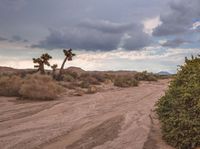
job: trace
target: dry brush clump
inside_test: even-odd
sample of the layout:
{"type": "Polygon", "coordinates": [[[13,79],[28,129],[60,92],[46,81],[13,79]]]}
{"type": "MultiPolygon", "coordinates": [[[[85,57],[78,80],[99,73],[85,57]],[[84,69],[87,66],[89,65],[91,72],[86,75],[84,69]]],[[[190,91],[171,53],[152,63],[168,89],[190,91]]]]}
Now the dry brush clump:
{"type": "Polygon", "coordinates": [[[86,73],[82,74],[79,78],[79,81],[83,82],[81,84],[81,86],[87,86],[90,87],[87,85],[99,85],[105,81],[105,77],[104,76],[100,74],[95,74],[86,73]]]}
{"type": "Polygon", "coordinates": [[[133,77],[131,76],[119,76],[117,77],[116,77],[114,81],[114,85],[120,87],[131,87],[138,86],[139,83],[140,82],[133,77]]]}
{"type": "Polygon", "coordinates": [[[62,87],[57,84],[57,82],[52,79],[52,77],[45,75],[40,75],[36,74],[34,75],[30,75],[25,78],[24,82],[21,87],[19,93],[21,96],[23,98],[28,99],[26,98],[30,99],[51,100],[56,99],[56,98],[62,91],[63,90],[62,87]]]}
{"type": "Polygon", "coordinates": [[[23,82],[23,79],[22,81],[21,77],[15,75],[9,76],[4,76],[6,75],[0,77],[0,95],[3,96],[19,96],[19,91],[21,86],[23,82]]]}
{"type": "Polygon", "coordinates": [[[144,72],[139,72],[134,75],[136,76],[134,76],[136,80],[141,81],[157,81],[158,78],[156,77],[158,76],[152,73],[148,73],[147,71],[142,71],[144,72]]]}
{"type": "Polygon", "coordinates": [[[162,97],[157,104],[157,108],[156,110],[158,114],[159,118],[161,122],[161,127],[164,139],[171,145],[179,149],[192,149],[196,147],[200,147],[200,57],[192,57],[191,61],[186,58],[184,65],[180,67],[176,76],[170,85],[168,90],[166,91],[165,96],[162,97]]]}

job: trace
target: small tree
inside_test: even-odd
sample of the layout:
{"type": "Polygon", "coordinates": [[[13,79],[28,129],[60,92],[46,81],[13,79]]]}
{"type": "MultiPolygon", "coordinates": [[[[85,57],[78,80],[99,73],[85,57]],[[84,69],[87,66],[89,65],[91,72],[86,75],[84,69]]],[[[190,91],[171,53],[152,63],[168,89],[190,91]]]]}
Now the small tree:
{"type": "Polygon", "coordinates": [[[33,63],[37,63],[39,65],[34,65],[35,68],[38,68],[37,71],[40,71],[41,74],[45,74],[44,64],[45,65],[50,66],[50,63],[48,61],[53,58],[47,53],[43,54],[42,55],[40,58],[33,58],[33,63]]]}
{"type": "Polygon", "coordinates": [[[51,66],[52,70],[52,75],[54,79],[56,76],[56,69],[58,65],[56,64],[54,64],[51,66]]]}
{"type": "Polygon", "coordinates": [[[72,61],[72,57],[76,55],[73,53],[72,54],[72,49],[71,48],[68,50],[64,49],[63,51],[65,56],[65,58],[61,66],[59,76],[61,77],[63,72],[64,66],[67,60],[68,61],[72,61]]]}

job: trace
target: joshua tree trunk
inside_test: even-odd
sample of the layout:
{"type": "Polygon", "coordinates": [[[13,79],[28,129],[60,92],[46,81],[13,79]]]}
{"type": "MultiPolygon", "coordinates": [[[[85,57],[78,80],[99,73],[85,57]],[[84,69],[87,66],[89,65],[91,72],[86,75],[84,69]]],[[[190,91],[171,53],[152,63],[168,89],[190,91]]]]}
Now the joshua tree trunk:
{"type": "Polygon", "coordinates": [[[71,61],[73,56],[76,56],[74,55],[76,54],[72,53],[72,49],[70,48],[69,50],[63,49],[64,55],[65,53],[65,58],[60,69],[59,75],[58,79],[61,80],[62,79],[62,75],[64,67],[65,64],[67,60],[70,61],[71,61]]]}
{"type": "Polygon", "coordinates": [[[40,66],[40,72],[41,74],[45,74],[44,65],[42,64],[44,63],[40,64],[39,68],[40,66]]]}
{"type": "Polygon", "coordinates": [[[38,72],[39,70],[41,74],[45,74],[44,64],[45,65],[50,66],[49,62],[47,61],[52,58],[48,53],[44,53],[46,54],[41,54],[43,55],[39,58],[33,58],[33,63],[37,63],[38,64],[33,66],[36,68],[38,68],[38,72]]]}
{"type": "Polygon", "coordinates": [[[63,72],[64,66],[68,58],[66,56],[62,64],[60,70],[59,75],[61,78],[61,76],[63,72]]]}

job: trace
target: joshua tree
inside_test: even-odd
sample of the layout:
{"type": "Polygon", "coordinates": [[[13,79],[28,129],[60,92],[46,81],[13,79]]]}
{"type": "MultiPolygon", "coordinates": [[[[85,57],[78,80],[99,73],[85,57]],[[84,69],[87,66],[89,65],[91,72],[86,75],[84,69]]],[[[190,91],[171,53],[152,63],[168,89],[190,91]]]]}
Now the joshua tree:
{"type": "Polygon", "coordinates": [[[72,54],[72,49],[71,48],[68,50],[64,49],[63,51],[65,55],[65,58],[60,69],[59,77],[60,76],[61,77],[65,63],[67,62],[65,61],[72,61],[72,57],[76,55],[73,53],[72,54]]]}
{"type": "Polygon", "coordinates": [[[49,62],[48,62],[52,57],[47,53],[43,54],[42,55],[40,58],[33,58],[33,63],[37,63],[39,65],[34,65],[35,68],[38,68],[37,72],[38,71],[40,71],[41,74],[45,74],[44,65],[50,66],[49,62]]]}
{"type": "Polygon", "coordinates": [[[56,74],[56,69],[58,65],[57,64],[53,64],[51,67],[53,72],[52,73],[54,79],[56,76],[55,72],[56,74]]]}

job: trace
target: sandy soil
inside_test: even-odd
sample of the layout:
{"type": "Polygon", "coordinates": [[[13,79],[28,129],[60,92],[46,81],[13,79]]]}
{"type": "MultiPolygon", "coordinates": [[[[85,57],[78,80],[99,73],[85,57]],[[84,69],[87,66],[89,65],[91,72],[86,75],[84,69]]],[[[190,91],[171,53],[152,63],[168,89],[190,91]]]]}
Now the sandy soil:
{"type": "Polygon", "coordinates": [[[90,95],[86,95],[79,97],[63,97],[56,101],[44,102],[30,102],[18,101],[14,98],[10,98],[0,97],[0,149],[31,149],[35,148],[52,149],[172,149],[161,140],[161,136],[159,128],[159,124],[152,113],[155,103],[164,93],[168,84],[168,80],[161,80],[161,81],[149,83],[150,82],[142,82],[139,87],[123,89],[119,88],[90,95]]]}

